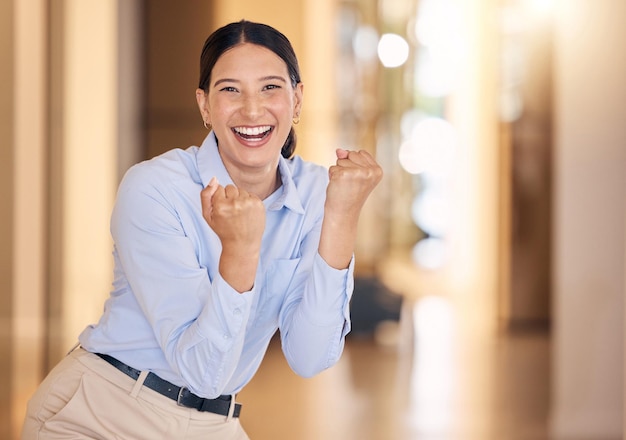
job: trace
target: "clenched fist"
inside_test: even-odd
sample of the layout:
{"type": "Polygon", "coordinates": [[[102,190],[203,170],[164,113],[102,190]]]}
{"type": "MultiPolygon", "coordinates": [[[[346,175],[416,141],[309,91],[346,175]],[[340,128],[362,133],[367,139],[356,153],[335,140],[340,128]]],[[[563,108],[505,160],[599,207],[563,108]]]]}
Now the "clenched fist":
{"type": "Polygon", "coordinates": [[[329,184],[327,188],[326,209],[332,212],[358,214],[369,195],[382,178],[382,170],[373,157],[366,150],[350,151],[342,149],[336,149],[337,163],[329,168],[329,184]]]}
{"type": "Polygon", "coordinates": [[[339,269],[345,269],[349,265],[354,249],[356,238],[357,225],[362,207],[370,194],[382,178],[382,169],[367,151],[350,151],[342,149],[336,149],[337,163],[329,168],[329,183],[327,188],[323,222],[319,248],[319,252],[323,259],[332,267],[339,269]]]}
{"type": "Polygon", "coordinates": [[[257,196],[250,193],[233,185],[221,186],[216,178],[212,178],[207,187],[202,190],[201,194],[202,214],[208,224],[218,236],[222,245],[222,252],[219,266],[222,277],[234,288],[240,292],[248,290],[252,287],[260,254],[261,242],[265,227],[265,208],[262,202],[257,196]]]}

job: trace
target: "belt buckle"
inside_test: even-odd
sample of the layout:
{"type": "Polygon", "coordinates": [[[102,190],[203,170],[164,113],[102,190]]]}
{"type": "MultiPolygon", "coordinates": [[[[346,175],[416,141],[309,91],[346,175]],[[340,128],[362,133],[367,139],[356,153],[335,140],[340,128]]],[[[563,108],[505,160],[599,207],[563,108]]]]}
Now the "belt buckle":
{"type": "Polygon", "coordinates": [[[177,405],[183,407],[187,407],[181,401],[182,397],[183,399],[183,394],[185,390],[189,391],[188,390],[187,388],[183,386],[184,387],[180,387],[177,398],[177,405]]]}

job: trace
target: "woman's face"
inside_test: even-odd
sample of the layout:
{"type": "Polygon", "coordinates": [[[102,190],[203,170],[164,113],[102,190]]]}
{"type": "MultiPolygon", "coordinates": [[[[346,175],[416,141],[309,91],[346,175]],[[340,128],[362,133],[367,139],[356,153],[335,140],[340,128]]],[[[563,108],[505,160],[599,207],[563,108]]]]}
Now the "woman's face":
{"type": "Polygon", "coordinates": [[[300,113],[303,88],[301,83],[294,88],[291,83],[285,62],[273,52],[265,47],[249,43],[243,43],[225,52],[214,65],[207,94],[200,89],[196,93],[199,107],[206,122],[211,124],[219,142],[220,155],[230,173],[235,170],[239,172],[257,171],[275,173],[280,153],[292,126],[292,119],[300,113]]]}

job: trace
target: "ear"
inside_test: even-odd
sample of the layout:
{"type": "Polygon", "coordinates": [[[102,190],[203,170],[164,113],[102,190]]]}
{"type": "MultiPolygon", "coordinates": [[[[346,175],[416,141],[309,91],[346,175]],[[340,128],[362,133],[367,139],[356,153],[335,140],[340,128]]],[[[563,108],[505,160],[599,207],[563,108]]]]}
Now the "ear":
{"type": "Polygon", "coordinates": [[[294,115],[298,115],[298,117],[301,113],[302,106],[303,100],[303,95],[304,87],[303,83],[298,83],[295,88],[294,91],[294,115]]]}
{"type": "Polygon", "coordinates": [[[207,124],[211,124],[210,113],[208,107],[208,94],[202,89],[198,88],[196,91],[196,98],[197,102],[203,121],[207,124]]]}

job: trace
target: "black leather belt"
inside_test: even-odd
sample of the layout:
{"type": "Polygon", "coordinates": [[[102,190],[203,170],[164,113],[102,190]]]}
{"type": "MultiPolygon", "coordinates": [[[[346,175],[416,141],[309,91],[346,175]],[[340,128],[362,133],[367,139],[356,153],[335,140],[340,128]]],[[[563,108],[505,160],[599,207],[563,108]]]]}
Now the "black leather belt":
{"type": "MultiPolygon", "coordinates": [[[[222,395],[215,399],[208,399],[200,397],[194,394],[185,387],[179,387],[165,380],[150,372],[147,376],[143,384],[147,387],[175,401],[181,406],[195,409],[199,411],[210,412],[228,417],[232,396],[228,395],[222,395]]],[[[139,378],[141,372],[106,354],[95,353],[95,354],[128,376],[135,380],[139,378]]],[[[232,417],[239,417],[241,410],[241,404],[235,404],[235,406],[232,417]]]]}

